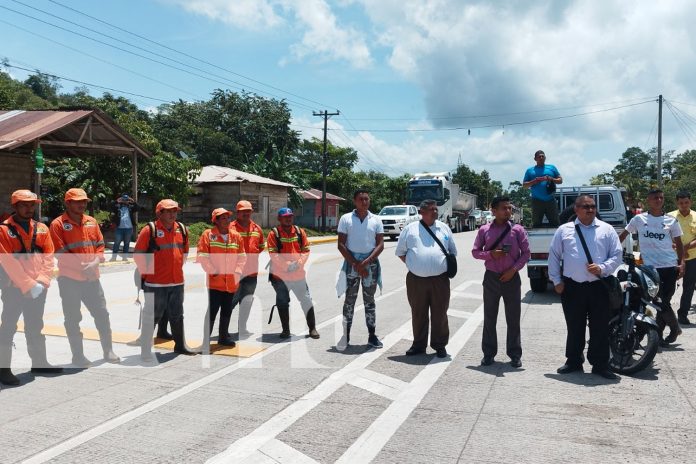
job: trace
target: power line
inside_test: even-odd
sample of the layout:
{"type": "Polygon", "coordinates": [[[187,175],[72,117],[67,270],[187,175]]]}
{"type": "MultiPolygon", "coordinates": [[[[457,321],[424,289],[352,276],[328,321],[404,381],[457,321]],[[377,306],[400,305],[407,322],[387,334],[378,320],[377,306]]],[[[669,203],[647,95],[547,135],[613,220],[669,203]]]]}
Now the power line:
{"type": "MultiPolygon", "coordinates": [[[[571,109],[583,108],[610,105],[616,105],[614,104],[648,100],[655,97],[643,97],[637,98],[600,103],[579,105],[563,107],[522,111],[514,112],[473,115],[446,116],[436,117],[429,117],[426,119],[431,121],[440,120],[478,119],[506,116],[514,116],[539,113],[561,111],[571,109]]],[[[354,121],[420,121],[424,118],[350,118],[354,121]]]]}
{"type": "Polygon", "coordinates": [[[183,89],[171,85],[167,83],[138,72],[126,67],[119,65],[86,52],[36,32],[6,21],[0,18],[0,23],[2,23],[23,31],[35,37],[39,37],[52,43],[56,44],[73,51],[89,57],[93,59],[109,65],[125,71],[143,78],[194,97],[195,99],[204,100],[200,96],[183,89]]]}
{"type": "Polygon", "coordinates": [[[170,103],[172,101],[130,92],[121,90],[99,85],[70,78],[42,71],[36,68],[32,69],[7,63],[2,66],[17,69],[18,69],[30,72],[37,72],[43,75],[70,82],[76,83],[87,86],[101,89],[117,93],[134,96],[165,103],[170,103]]]}
{"type": "Polygon", "coordinates": [[[495,128],[509,126],[525,125],[535,123],[566,119],[617,110],[654,102],[654,98],[641,102],[598,110],[584,112],[567,115],[516,122],[507,122],[477,126],[445,128],[417,129],[344,129],[345,131],[354,132],[366,131],[367,132],[391,132],[395,133],[400,132],[432,132],[455,131],[478,129],[495,128]]]}
{"type": "Polygon", "coordinates": [[[680,114],[678,114],[678,109],[673,106],[669,101],[665,100],[666,105],[668,109],[669,109],[678,125],[686,137],[688,141],[692,146],[696,146],[692,137],[693,136],[696,140],[696,133],[688,124],[680,114]]]}
{"type": "Polygon", "coordinates": [[[55,0],[49,0],[50,2],[100,23],[158,46],[186,57],[215,68],[258,84],[314,104],[324,107],[331,106],[302,96],[283,89],[236,72],[228,68],[223,67],[208,61],[158,42],[136,33],[110,23],[101,19],[78,10],[63,4],[55,0]]]}

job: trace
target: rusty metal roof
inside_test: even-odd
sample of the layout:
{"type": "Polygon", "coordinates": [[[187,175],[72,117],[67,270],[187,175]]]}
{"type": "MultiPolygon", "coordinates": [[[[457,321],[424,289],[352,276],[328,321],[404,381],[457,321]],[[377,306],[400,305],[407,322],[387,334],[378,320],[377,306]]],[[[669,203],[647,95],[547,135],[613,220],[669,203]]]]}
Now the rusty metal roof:
{"type": "MultiPolygon", "coordinates": [[[[317,189],[311,189],[307,190],[301,190],[300,193],[305,200],[321,200],[322,196],[322,191],[317,189]]],[[[327,192],[326,195],[327,200],[337,200],[341,201],[345,199],[336,195],[327,192]]]]}
{"type": "Polygon", "coordinates": [[[56,110],[24,111],[25,110],[0,111],[0,151],[16,153],[31,153],[36,142],[40,145],[44,153],[49,156],[53,154],[78,156],[83,155],[122,155],[135,152],[145,157],[152,156],[141,144],[119,126],[105,113],[97,109],[87,110],[83,109],[70,111],[56,110]]]}
{"type": "Polygon", "coordinates": [[[194,179],[193,183],[236,183],[247,182],[280,186],[285,187],[296,187],[291,184],[237,170],[231,168],[211,165],[203,167],[200,174],[194,179]]]}

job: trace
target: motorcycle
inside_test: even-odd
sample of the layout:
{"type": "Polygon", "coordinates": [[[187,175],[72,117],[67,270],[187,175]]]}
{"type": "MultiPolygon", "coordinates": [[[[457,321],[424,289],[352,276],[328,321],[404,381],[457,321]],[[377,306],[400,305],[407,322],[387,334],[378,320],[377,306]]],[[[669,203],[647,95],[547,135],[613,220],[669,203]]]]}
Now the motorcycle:
{"type": "Polygon", "coordinates": [[[623,295],[623,302],[617,313],[609,322],[610,369],[620,374],[629,375],[637,373],[651,364],[657,352],[660,339],[656,319],[657,313],[662,310],[659,302],[656,298],[659,292],[660,279],[657,272],[653,267],[637,263],[632,253],[626,253],[624,257],[624,263],[617,272],[617,276],[621,284],[623,295]]]}

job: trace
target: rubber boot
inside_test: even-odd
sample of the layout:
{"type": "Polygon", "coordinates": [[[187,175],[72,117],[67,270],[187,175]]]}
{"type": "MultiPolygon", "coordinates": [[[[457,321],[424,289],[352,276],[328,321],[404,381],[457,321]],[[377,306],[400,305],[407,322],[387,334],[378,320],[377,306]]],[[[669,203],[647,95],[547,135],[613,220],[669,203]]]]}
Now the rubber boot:
{"type": "Polygon", "coordinates": [[[15,386],[20,384],[19,378],[14,375],[9,367],[5,368],[0,368],[0,384],[11,386],[15,386]]]}
{"type": "Polygon", "coordinates": [[[281,323],[282,327],[282,331],[279,336],[280,339],[285,339],[290,338],[289,310],[289,307],[285,306],[286,307],[277,306],[278,313],[281,323]]]}
{"type": "Polygon", "coordinates": [[[103,329],[99,331],[100,335],[100,341],[103,351],[104,356],[103,357],[104,361],[109,362],[107,363],[117,364],[121,362],[121,359],[114,353],[113,349],[112,334],[111,330],[103,329]]]}
{"type": "Polygon", "coordinates": [[[198,354],[189,350],[186,346],[184,332],[184,321],[182,315],[177,321],[173,322],[170,321],[170,325],[171,325],[173,338],[175,342],[174,352],[180,354],[190,356],[198,354]]]}
{"type": "MultiPolygon", "coordinates": [[[[172,324],[169,320],[167,311],[165,310],[157,324],[157,338],[169,340],[175,339],[172,333],[167,332],[167,326],[168,322],[171,328],[172,324]]],[[[172,331],[174,330],[172,326],[172,331]]]]}
{"type": "Polygon", "coordinates": [[[222,308],[220,312],[219,329],[219,333],[218,344],[224,346],[235,347],[235,342],[231,337],[229,333],[229,327],[231,318],[232,310],[226,311],[222,308]]]}
{"type": "Polygon", "coordinates": [[[307,311],[306,318],[307,323],[309,330],[309,337],[315,339],[319,339],[320,335],[316,329],[315,315],[314,308],[312,307],[307,311]]]}
{"type": "Polygon", "coordinates": [[[239,303],[238,331],[238,334],[240,339],[248,337],[253,334],[248,330],[247,325],[250,314],[251,307],[253,300],[253,294],[251,295],[247,295],[244,300],[240,300],[239,303]],[[243,301],[247,299],[252,300],[250,302],[243,301]]]}
{"type": "Polygon", "coordinates": [[[81,333],[77,334],[73,334],[68,337],[71,350],[72,354],[72,364],[77,367],[82,368],[86,368],[92,365],[91,361],[85,357],[83,350],[83,337],[81,333]]]}

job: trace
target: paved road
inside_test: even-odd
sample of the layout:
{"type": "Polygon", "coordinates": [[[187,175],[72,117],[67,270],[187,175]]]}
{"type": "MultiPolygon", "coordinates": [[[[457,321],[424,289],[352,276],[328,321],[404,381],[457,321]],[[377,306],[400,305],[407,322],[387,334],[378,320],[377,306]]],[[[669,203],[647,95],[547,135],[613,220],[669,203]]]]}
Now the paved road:
{"type": "MultiPolygon", "coordinates": [[[[101,365],[52,378],[31,376],[23,336],[16,336],[15,366],[23,385],[0,390],[0,462],[115,463],[215,462],[342,462],[346,463],[521,462],[688,462],[695,428],[696,372],[692,356],[696,347],[694,329],[687,328],[675,347],[658,354],[654,366],[637,377],[610,382],[587,373],[558,376],[554,370],[563,363],[565,329],[559,301],[553,294],[532,294],[523,278],[523,369],[512,369],[503,353],[492,367],[480,367],[482,264],[469,257],[473,232],[455,236],[460,252],[460,273],[452,282],[453,292],[450,314],[450,359],[440,361],[431,354],[407,358],[404,353],[411,343],[410,314],[405,293],[405,266],[394,257],[395,242],[388,242],[383,256],[384,288],[377,301],[378,333],[386,345],[380,350],[369,349],[361,310],[357,311],[352,338],[354,345],[342,354],[333,348],[340,335],[340,307],[333,284],[341,261],[333,243],[313,246],[309,283],[315,301],[321,340],[308,340],[300,309],[293,306],[292,341],[278,343],[279,320],[266,324],[274,294],[266,280],[260,279],[252,323],[255,335],[239,344],[240,348],[208,356],[176,357],[165,347],[159,350],[157,367],[140,367],[137,348],[119,342],[115,349],[124,359],[122,366],[101,365]]],[[[133,304],[132,264],[110,266],[102,277],[118,341],[124,342],[137,337],[137,309],[133,304]]],[[[201,338],[206,299],[203,276],[195,264],[187,264],[186,331],[192,346],[201,338]]],[[[50,361],[68,366],[71,355],[63,331],[57,288],[49,290],[46,319],[50,361]]],[[[101,357],[98,341],[85,341],[87,354],[92,360],[101,357]]],[[[504,319],[498,325],[500,345],[504,354],[504,319]]],[[[93,329],[93,321],[87,313],[82,326],[93,329]]]]}

